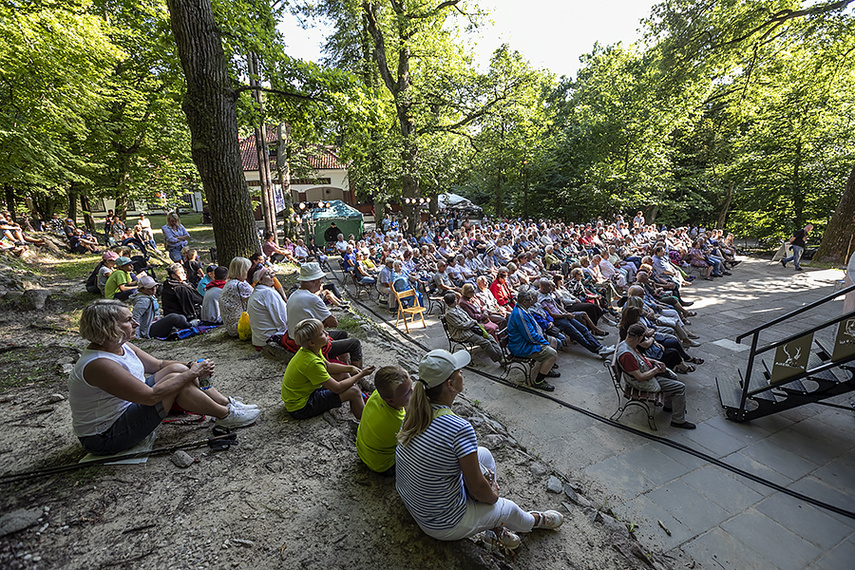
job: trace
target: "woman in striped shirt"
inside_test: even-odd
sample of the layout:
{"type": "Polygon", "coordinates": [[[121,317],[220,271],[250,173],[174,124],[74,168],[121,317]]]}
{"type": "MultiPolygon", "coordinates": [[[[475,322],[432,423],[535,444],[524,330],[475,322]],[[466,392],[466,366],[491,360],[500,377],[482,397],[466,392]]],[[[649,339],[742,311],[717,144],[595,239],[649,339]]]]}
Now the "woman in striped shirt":
{"type": "Polygon", "coordinates": [[[439,540],[459,540],[486,530],[485,542],[490,546],[513,549],[520,545],[520,538],[514,533],[530,531],[535,528],[556,529],[563,523],[563,516],[555,511],[525,512],[512,501],[499,497],[495,473],[495,461],[487,448],[479,447],[471,424],[451,411],[453,401],[463,388],[462,368],[470,362],[469,352],[461,351],[453,354],[443,350],[433,350],[423,358],[419,367],[419,378],[408,406],[406,417],[398,437],[399,443],[396,452],[396,487],[408,510],[425,533],[439,540]]]}

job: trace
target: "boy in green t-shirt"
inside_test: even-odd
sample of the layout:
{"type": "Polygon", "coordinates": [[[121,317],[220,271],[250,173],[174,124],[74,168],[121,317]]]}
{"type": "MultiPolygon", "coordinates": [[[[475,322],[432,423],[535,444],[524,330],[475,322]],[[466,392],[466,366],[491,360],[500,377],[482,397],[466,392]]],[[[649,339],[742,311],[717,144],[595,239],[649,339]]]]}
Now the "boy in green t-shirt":
{"type": "MultiPolygon", "coordinates": [[[[131,295],[137,291],[138,282],[131,274],[134,268],[133,261],[127,257],[117,257],[115,265],[116,269],[109,275],[105,284],[104,293],[105,298],[126,301],[131,295]]],[[[144,271],[136,275],[136,279],[146,275],[144,271]]]]}
{"type": "Polygon", "coordinates": [[[359,420],[362,416],[364,405],[361,391],[355,383],[361,378],[374,372],[373,366],[362,369],[353,366],[328,362],[321,353],[328,341],[322,321],[310,318],[299,322],[293,331],[289,331],[289,336],[301,347],[287,365],[283,378],[281,394],[286,410],[294,419],[306,419],[317,416],[330,409],[340,407],[343,401],[349,402],[352,414],[359,420]]]}
{"type": "Polygon", "coordinates": [[[374,381],[376,389],[367,400],[361,421],[358,428],[356,444],[359,457],[372,470],[385,475],[394,475],[396,437],[405,416],[405,408],[413,392],[413,384],[407,372],[398,366],[386,366],[377,371],[374,381]]]}

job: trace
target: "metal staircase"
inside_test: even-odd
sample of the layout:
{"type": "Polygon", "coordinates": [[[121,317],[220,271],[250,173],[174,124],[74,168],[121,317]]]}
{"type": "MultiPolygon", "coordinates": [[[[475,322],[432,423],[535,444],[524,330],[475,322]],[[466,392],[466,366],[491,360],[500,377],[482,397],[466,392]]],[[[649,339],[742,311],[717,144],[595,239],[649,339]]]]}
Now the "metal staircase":
{"type": "Polygon", "coordinates": [[[719,397],[729,419],[739,422],[743,422],[811,403],[847,408],[822,401],[829,398],[855,390],[855,311],[846,314],[759,348],[759,333],[773,326],[793,318],[855,290],[854,284],[744,333],[735,338],[737,343],[751,336],[751,347],[745,372],[740,369],[737,377],[716,377],[719,397]],[[833,346],[827,347],[814,337],[815,333],[829,329],[836,331],[833,346]]]}

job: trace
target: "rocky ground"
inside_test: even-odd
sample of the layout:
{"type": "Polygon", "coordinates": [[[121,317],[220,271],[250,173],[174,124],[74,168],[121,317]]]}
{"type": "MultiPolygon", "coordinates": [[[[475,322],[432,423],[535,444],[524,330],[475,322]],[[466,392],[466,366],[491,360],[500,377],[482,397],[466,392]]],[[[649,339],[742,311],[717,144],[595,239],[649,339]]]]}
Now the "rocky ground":
{"type": "MultiPolygon", "coordinates": [[[[217,364],[213,382],[223,392],[259,405],[264,411],[256,425],[239,431],[237,445],[215,453],[204,442],[211,434],[212,423],[182,416],[158,429],[155,449],[203,441],[202,445],[185,449],[193,461],[186,467],[177,466],[172,453],[154,455],[143,465],[95,466],[11,483],[0,477],[0,568],[269,568],[586,568],[671,567],[671,560],[642,549],[627,524],[614,519],[607,510],[588,501],[577,484],[538,459],[538,449],[525,449],[513,439],[513,425],[501,425],[464,397],[459,399],[454,411],[474,424],[480,441],[496,455],[501,493],[527,509],[555,508],[565,514],[565,525],[557,531],[539,531],[526,536],[516,553],[489,552],[477,538],[450,543],[436,541],[422,534],[396,495],[393,482],[371,473],[359,462],[354,445],[356,424],[345,407],[309,421],[293,421],[285,413],[278,395],[284,364],[219,331],[177,342],[143,341],[138,344],[156,356],[184,361],[207,356],[217,364]]],[[[80,282],[51,275],[41,259],[38,272],[0,257],[0,306],[4,320],[0,340],[0,475],[74,464],[85,454],[71,432],[66,383],[67,372],[84,344],[75,331],[79,309],[90,299],[80,282]],[[24,290],[42,290],[37,296],[24,290]]],[[[398,363],[414,373],[421,351],[403,345],[356,312],[338,313],[342,326],[363,339],[365,362],[379,366],[398,363]]]]}

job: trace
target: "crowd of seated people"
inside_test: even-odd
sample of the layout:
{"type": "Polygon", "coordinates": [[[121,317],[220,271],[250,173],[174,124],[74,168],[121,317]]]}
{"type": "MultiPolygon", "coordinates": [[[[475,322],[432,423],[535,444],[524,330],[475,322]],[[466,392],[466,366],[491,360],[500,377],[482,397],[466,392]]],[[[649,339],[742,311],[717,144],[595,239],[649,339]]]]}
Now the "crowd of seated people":
{"type": "Polygon", "coordinates": [[[400,261],[410,281],[427,283],[429,291],[440,296],[451,290],[461,296],[463,284],[470,283],[478,288],[480,300],[496,310],[508,313],[519,290],[538,286],[542,278],[552,279],[555,296],[574,312],[584,312],[586,316],[580,319],[593,333],[603,334],[598,328],[601,320],[612,326],[617,326],[624,300],[631,285],[639,284],[660,304],[666,304],[685,317],[687,304],[681,302],[681,296],[699,271],[701,277],[712,279],[730,275],[730,269],[737,264],[731,235],[725,237],[722,231],[683,228],[661,229],[651,225],[631,226],[620,215],[610,225],[601,220],[583,225],[546,221],[532,222],[512,221],[472,223],[454,218],[424,222],[415,235],[406,236],[392,229],[385,231],[380,226],[357,240],[338,235],[335,245],[345,259],[345,270],[358,270],[357,279],[368,283],[374,278],[378,290],[390,309],[396,308],[389,300],[394,261],[400,261]],[[495,301],[485,299],[487,290],[495,301]]]}
{"type": "MultiPolygon", "coordinates": [[[[345,258],[345,269],[356,271],[359,282],[374,283],[389,311],[396,310],[391,288],[403,278],[412,287],[443,299],[449,336],[454,340],[481,347],[486,356],[504,366],[497,342],[500,330],[508,334],[507,350],[512,356],[535,360],[530,385],[547,391],[555,389],[546,379],[559,377],[556,366],[557,351],[578,351],[573,344],[607,360],[617,351],[626,354],[627,329],[637,322],[646,326],[646,338],[640,345],[646,356],[661,363],[669,375],[691,373],[704,360],[687,352],[700,345],[698,336],[688,328],[695,313],[685,294],[696,278],[711,280],[728,276],[738,263],[732,235],[701,228],[658,228],[637,215],[630,223],[619,216],[610,225],[601,219],[587,224],[569,224],[556,221],[480,221],[452,218],[426,221],[409,237],[389,226],[369,231],[360,240],[337,235],[335,247],[345,258]],[[611,343],[600,342],[611,334],[618,338],[611,343]]],[[[671,425],[691,429],[693,425],[677,414],[671,425]]],[[[679,381],[669,378],[661,383],[676,390],[679,381]]]]}
{"type": "MultiPolygon", "coordinates": [[[[282,258],[301,263],[297,289],[288,294],[277,280],[264,252],[233,259],[228,268],[214,265],[203,268],[191,249],[174,250],[164,285],[133,269],[125,248],[105,253],[97,279],[119,299],[128,295],[132,310],[115,301],[99,301],[83,312],[81,334],[90,341],[83,364],[76,366],[70,381],[75,432],[87,450],[100,455],[129,448],[157,426],[173,404],[215,417],[220,425],[239,428],[254,423],[261,411],[203,385],[214,369],[211,361],[181,363],[158,360],[127,342],[136,337],[157,336],[200,319],[220,324],[235,337],[243,314],[247,312],[254,347],[273,343],[294,354],[283,371],[280,394],[287,415],[301,421],[346,404],[359,423],[356,445],[359,457],[373,471],[397,478],[396,490],[421,529],[438,540],[455,540],[484,531],[487,544],[512,550],[520,544],[519,532],[560,527],[564,519],[557,511],[526,511],[498,494],[496,464],[488,450],[479,446],[471,425],[451,414],[450,407],[463,388],[462,368],[471,362],[468,352],[432,351],[422,358],[416,380],[398,367],[383,367],[375,376],[376,389],[370,395],[362,389],[375,367],[364,363],[360,341],[337,329],[338,320],[329,307],[341,305],[341,294],[326,279],[314,247],[296,243],[282,258]],[[109,401],[109,414],[92,419],[92,402],[109,401]]],[[[574,344],[600,357],[613,358],[625,382],[643,390],[662,390],[672,413],[672,427],[694,429],[686,417],[686,388],[676,374],[689,374],[704,361],[686,351],[698,344],[689,319],[695,315],[685,294],[694,279],[692,267],[708,280],[727,275],[737,263],[733,246],[716,231],[658,230],[636,217],[632,230],[621,218],[608,225],[600,221],[582,226],[552,222],[433,221],[421,225],[416,236],[403,236],[391,222],[356,239],[337,234],[335,247],[362,283],[376,285],[391,309],[395,291],[408,286],[441,296],[452,339],[480,347],[495,363],[504,364],[499,334],[506,330],[510,355],[534,361],[532,386],[553,391],[547,379],[561,377],[556,368],[558,351],[575,351],[574,344]],[[616,345],[604,346],[600,340],[614,334],[616,345]]]]}

